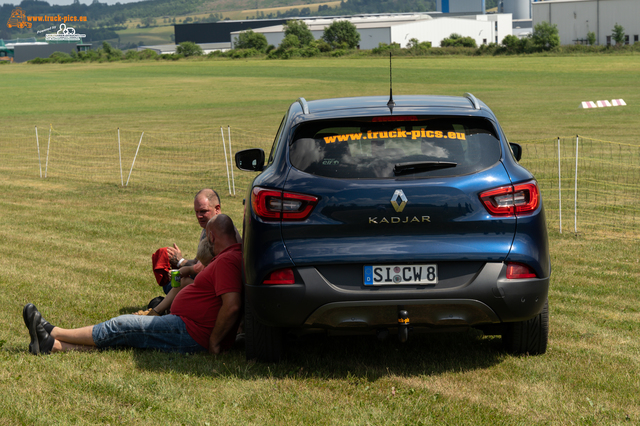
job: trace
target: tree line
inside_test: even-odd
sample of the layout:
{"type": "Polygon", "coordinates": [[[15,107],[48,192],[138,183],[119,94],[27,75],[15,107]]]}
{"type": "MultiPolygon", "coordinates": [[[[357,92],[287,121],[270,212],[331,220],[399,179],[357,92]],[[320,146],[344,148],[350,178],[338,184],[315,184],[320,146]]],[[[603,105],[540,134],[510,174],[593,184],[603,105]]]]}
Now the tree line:
{"type": "MultiPolygon", "coordinates": [[[[581,45],[561,46],[557,26],[544,22],[536,25],[531,36],[521,38],[511,35],[506,36],[500,44],[492,43],[477,47],[475,39],[454,33],[442,40],[440,48],[433,48],[431,43],[413,38],[403,47],[396,43],[388,44],[380,43],[378,47],[365,51],[356,49],[361,38],[354,24],[348,21],[335,21],[325,29],[321,38],[316,40],[306,24],[298,20],[291,20],[286,23],[283,41],[277,47],[269,45],[265,35],[249,30],[242,33],[234,40],[234,48],[226,52],[215,51],[208,54],[207,58],[235,58],[264,57],[268,59],[286,59],[300,57],[329,56],[335,57],[347,55],[368,56],[428,56],[451,55],[496,55],[527,54],[543,52],[558,53],[605,53],[629,50],[640,51],[640,43],[630,46],[624,46],[625,40],[624,28],[617,24],[613,30],[616,46],[595,46],[595,35],[588,35],[592,45],[581,45]]],[[[205,56],[201,46],[192,42],[185,42],[178,44],[175,54],[159,54],[152,50],[148,49],[142,51],[130,50],[125,53],[113,47],[107,42],[103,42],[102,48],[85,52],[74,52],[70,54],[56,52],[48,58],[35,58],[31,63],[101,62],[127,60],[178,60],[184,58],[205,56]]]]}

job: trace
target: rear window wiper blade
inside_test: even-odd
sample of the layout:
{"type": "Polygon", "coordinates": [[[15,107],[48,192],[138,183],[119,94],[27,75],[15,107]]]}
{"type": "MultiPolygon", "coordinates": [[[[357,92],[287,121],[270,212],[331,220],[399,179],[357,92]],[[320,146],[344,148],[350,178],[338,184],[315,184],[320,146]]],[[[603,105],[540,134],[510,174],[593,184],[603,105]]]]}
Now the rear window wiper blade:
{"type": "Polygon", "coordinates": [[[420,162],[413,162],[401,163],[395,164],[393,171],[396,176],[403,175],[411,174],[434,170],[456,167],[457,163],[456,162],[434,161],[422,161],[420,162]]]}

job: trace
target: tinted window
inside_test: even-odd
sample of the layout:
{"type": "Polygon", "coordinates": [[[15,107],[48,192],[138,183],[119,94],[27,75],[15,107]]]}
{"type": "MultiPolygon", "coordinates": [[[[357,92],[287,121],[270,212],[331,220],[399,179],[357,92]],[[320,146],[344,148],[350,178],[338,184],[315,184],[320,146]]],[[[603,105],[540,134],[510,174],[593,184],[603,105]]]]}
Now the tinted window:
{"type": "Polygon", "coordinates": [[[450,176],[472,173],[486,168],[499,161],[501,154],[500,144],[493,126],[488,120],[472,117],[409,117],[401,117],[401,121],[388,121],[390,117],[377,117],[358,120],[336,120],[305,123],[298,127],[290,147],[290,159],[293,166],[302,171],[320,176],[340,178],[388,178],[406,175],[419,176],[450,176]]]}
{"type": "Polygon", "coordinates": [[[274,156],[276,147],[282,131],[283,129],[286,118],[286,114],[285,116],[281,121],[280,125],[275,137],[270,153],[268,157],[266,166],[268,166],[272,164],[274,160],[274,156]]]}

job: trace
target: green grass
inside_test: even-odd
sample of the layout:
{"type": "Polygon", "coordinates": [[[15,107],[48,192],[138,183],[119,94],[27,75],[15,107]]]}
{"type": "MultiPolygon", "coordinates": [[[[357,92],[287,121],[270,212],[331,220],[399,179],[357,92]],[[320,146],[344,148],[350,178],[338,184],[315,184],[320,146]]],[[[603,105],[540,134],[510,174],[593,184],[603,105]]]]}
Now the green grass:
{"type": "MultiPolygon", "coordinates": [[[[192,188],[177,188],[168,180],[153,188],[133,186],[124,190],[114,183],[55,177],[43,180],[24,172],[7,154],[16,134],[28,134],[22,143],[24,151],[34,150],[33,126],[48,130],[50,123],[57,132],[115,131],[118,126],[131,132],[181,132],[228,125],[254,135],[261,146],[269,146],[261,135],[273,135],[285,110],[294,99],[388,94],[388,60],[364,59],[337,60],[321,59],[304,61],[203,61],[54,65],[11,65],[0,68],[0,87],[6,98],[0,106],[4,132],[0,134],[0,183],[2,187],[0,241],[4,268],[0,277],[0,424],[399,424],[505,424],[640,424],[640,362],[639,323],[640,246],[636,242],[589,234],[578,237],[550,231],[553,272],[550,297],[551,329],[548,354],[536,357],[515,357],[502,352],[499,339],[470,333],[412,336],[405,345],[366,338],[310,338],[291,342],[288,360],[278,365],[247,363],[240,349],[215,358],[208,355],[184,356],[129,350],[33,357],[27,353],[28,335],[21,318],[22,306],[33,301],[47,320],[64,327],[80,327],[139,309],[160,292],[150,272],[150,253],[175,241],[189,256],[194,254],[199,229],[192,212],[192,188]]],[[[457,95],[469,90],[493,108],[511,140],[543,139],[579,133],[593,138],[638,144],[638,56],[606,57],[431,58],[394,60],[394,94],[428,93],[457,95]],[[628,107],[590,111],[577,109],[581,100],[625,98],[628,107]]],[[[241,224],[243,190],[237,197],[222,196],[223,210],[241,224]]],[[[212,174],[210,185],[224,189],[224,176],[212,174]]]]}

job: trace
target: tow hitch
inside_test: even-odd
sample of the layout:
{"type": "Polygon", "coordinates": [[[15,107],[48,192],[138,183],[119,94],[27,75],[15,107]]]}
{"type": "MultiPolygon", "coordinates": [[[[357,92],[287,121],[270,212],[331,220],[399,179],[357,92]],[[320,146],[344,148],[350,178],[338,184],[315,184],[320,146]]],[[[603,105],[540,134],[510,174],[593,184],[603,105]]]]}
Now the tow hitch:
{"type": "Polygon", "coordinates": [[[403,343],[407,341],[410,329],[410,321],[408,312],[400,307],[399,306],[398,315],[398,336],[399,340],[403,343]]]}

